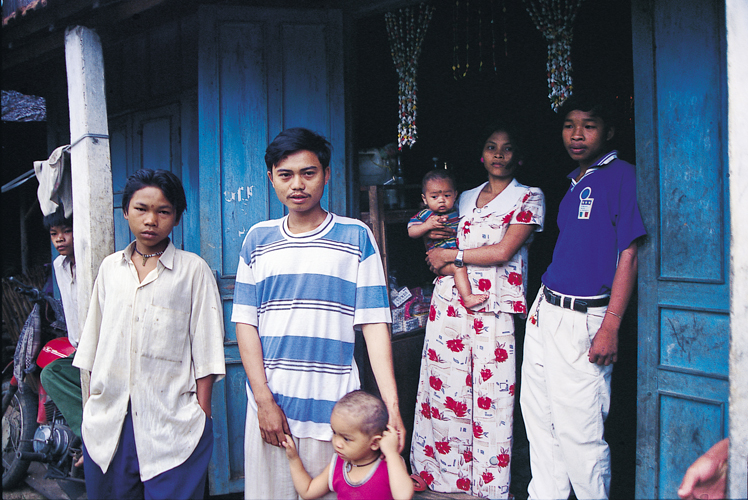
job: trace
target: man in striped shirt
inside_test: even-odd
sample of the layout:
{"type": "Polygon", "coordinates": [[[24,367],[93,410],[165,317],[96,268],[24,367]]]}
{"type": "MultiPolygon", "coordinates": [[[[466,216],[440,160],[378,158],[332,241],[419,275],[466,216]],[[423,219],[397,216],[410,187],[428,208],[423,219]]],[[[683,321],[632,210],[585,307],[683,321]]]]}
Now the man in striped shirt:
{"type": "Polygon", "coordinates": [[[399,413],[388,325],[391,321],[386,284],[378,250],[368,227],[359,221],[326,212],[319,204],[330,176],[330,144],[324,137],[303,128],[292,128],[281,132],[267,148],[265,157],[269,179],[279,199],[288,209],[288,215],[280,219],[258,223],[249,230],[241,249],[237,273],[232,320],[236,325],[237,341],[248,380],[248,401],[245,437],[245,498],[297,498],[282,444],[286,434],[294,436],[303,463],[313,477],[324,469],[333,453],[330,420],[332,408],[339,398],[360,386],[359,374],[353,355],[356,328],[362,330],[379,390],[388,408],[390,424],[399,432],[399,450],[404,447],[405,430],[399,413]]]}

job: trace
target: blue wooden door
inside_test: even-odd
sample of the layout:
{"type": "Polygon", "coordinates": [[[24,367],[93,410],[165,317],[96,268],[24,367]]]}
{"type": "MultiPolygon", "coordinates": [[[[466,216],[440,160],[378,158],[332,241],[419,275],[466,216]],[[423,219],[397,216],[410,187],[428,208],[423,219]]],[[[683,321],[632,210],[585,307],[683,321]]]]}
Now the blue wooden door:
{"type": "Polygon", "coordinates": [[[322,202],[324,207],[341,214],[347,214],[344,118],[341,14],[335,10],[303,10],[205,6],[200,9],[198,108],[199,112],[199,142],[200,254],[216,272],[223,302],[226,328],[225,345],[227,377],[214,388],[213,405],[215,445],[209,473],[211,494],[244,491],[243,444],[246,408],[245,375],[238,352],[234,325],[230,321],[234,280],[241,245],[248,229],[257,222],[282,216],[284,212],[267,180],[264,152],[268,142],[286,127],[303,126],[325,135],[333,144],[332,177],[322,202]]]}
{"type": "Polygon", "coordinates": [[[639,300],[639,338],[637,464],[636,498],[674,498],[687,465],[728,433],[729,287],[729,215],[726,140],[726,89],[724,32],[724,3],[695,0],[634,0],[632,9],[633,27],[638,191],[640,204],[649,235],[640,253],[639,300]]]}

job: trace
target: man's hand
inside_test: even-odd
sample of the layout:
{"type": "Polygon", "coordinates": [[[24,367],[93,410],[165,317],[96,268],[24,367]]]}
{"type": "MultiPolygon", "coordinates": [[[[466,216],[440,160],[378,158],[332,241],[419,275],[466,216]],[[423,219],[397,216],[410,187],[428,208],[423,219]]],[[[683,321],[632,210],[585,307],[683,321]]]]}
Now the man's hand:
{"type": "Polygon", "coordinates": [[[716,444],[689,467],[685,474],[677,493],[681,499],[721,499],[725,498],[726,491],[727,463],[729,447],[729,437],[716,444]]]}
{"type": "Polygon", "coordinates": [[[388,409],[389,415],[388,429],[392,429],[396,433],[397,439],[397,452],[399,453],[403,450],[405,446],[406,432],[407,432],[398,409],[395,411],[388,409]]]}
{"type": "Polygon", "coordinates": [[[589,353],[589,362],[607,366],[617,361],[618,339],[618,328],[611,326],[605,319],[592,341],[589,353]]]}
{"type": "Polygon", "coordinates": [[[280,447],[286,439],[286,435],[291,435],[286,417],[283,411],[273,400],[262,404],[258,403],[258,416],[259,426],[263,440],[269,444],[280,447]]]}

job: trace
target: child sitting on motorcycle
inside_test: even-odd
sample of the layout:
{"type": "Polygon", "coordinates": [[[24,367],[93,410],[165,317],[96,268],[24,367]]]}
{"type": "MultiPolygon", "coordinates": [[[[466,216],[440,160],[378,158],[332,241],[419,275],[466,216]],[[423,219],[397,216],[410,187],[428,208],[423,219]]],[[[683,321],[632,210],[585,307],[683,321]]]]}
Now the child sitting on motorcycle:
{"type": "MultiPolygon", "coordinates": [[[[61,204],[55,212],[43,218],[44,227],[49,231],[51,241],[59,255],[53,262],[55,278],[59,289],[65,315],[68,339],[73,347],[77,347],[80,337],[80,329],[78,321],[78,307],[75,258],[73,240],[73,217],[65,218],[63,206],[61,204]]],[[[75,352],[67,357],[54,360],[41,371],[42,386],[55,403],[73,432],[80,438],[83,408],[82,401],[80,370],[72,365],[75,352]]],[[[81,456],[75,466],[80,466],[83,460],[81,456]]]]}
{"type": "Polygon", "coordinates": [[[211,410],[212,384],[225,376],[223,307],[214,275],[207,263],[197,255],[177,249],[169,237],[186,207],[186,197],[180,180],[170,171],[143,169],[128,178],[122,197],[122,210],[135,240],[122,251],[116,252],[103,260],[93,288],[90,305],[74,362],[75,366],[91,372],[89,398],[84,409],[82,428],[85,461],[84,466],[88,498],[203,498],[208,465],[213,445],[211,410]]]}

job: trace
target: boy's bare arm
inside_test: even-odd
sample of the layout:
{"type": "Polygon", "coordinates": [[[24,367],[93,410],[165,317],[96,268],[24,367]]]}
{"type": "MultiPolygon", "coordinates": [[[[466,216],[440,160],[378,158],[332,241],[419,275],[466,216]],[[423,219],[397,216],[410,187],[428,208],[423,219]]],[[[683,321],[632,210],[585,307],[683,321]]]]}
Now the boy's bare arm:
{"type": "Polygon", "coordinates": [[[319,498],[329,492],[328,478],[329,472],[329,463],[322,473],[313,479],[306,470],[299,456],[293,439],[290,435],[286,435],[282,445],[286,450],[286,454],[289,461],[290,470],[294,487],[301,498],[308,500],[319,498]]]}
{"type": "Polygon", "coordinates": [[[285,435],[291,433],[284,413],[274,400],[273,395],[268,386],[264,366],[262,347],[257,328],[249,324],[237,323],[236,328],[237,341],[243,366],[247,375],[258,409],[258,422],[263,440],[269,444],[280,447],[285,440],[285,435]]]}
{"type": "Polygon", "coordinates": [[[388,425],[387,429],[384,433],[380,441],[380,448],[385,458],[388,471],[390,490],[394,500],[410,500],[413,496],[414,489],[413,482],[409,475],[405,464],[402,458],[397,451],[398,441],[398,437],[396,431],[392,426],[388,425]]]}
{"type": "Polygon", "coordinates": [[[389,329],[387,323],[362,324],[363,334],[366,342],[369,359],[381,396],[388,410],[389,416],[389,423],[396,431],[398,435],[398,454],[404,448],[406,431],[399,410],[399,402],[394,374],[393,362],[389,329]]]}
{"type": "Polygon", "coordinates": [[[211,410],[212,390],[216,375],[209,375],[196,380],[197,387],[196,394],[198,402],[204,412],[209,419],[212,414],[211,410]]]}
{"type": "Polygon", "coordinates": [[[622,319],[632,293],[636,280],[638,265],[638,250],[636,240],[620,254],[618,266],[613,281],[609,306],[600,328],[593,339],[589,353],[589,362],[607,366],[617,361],[618,341],[618,333],[622,319]]]}

